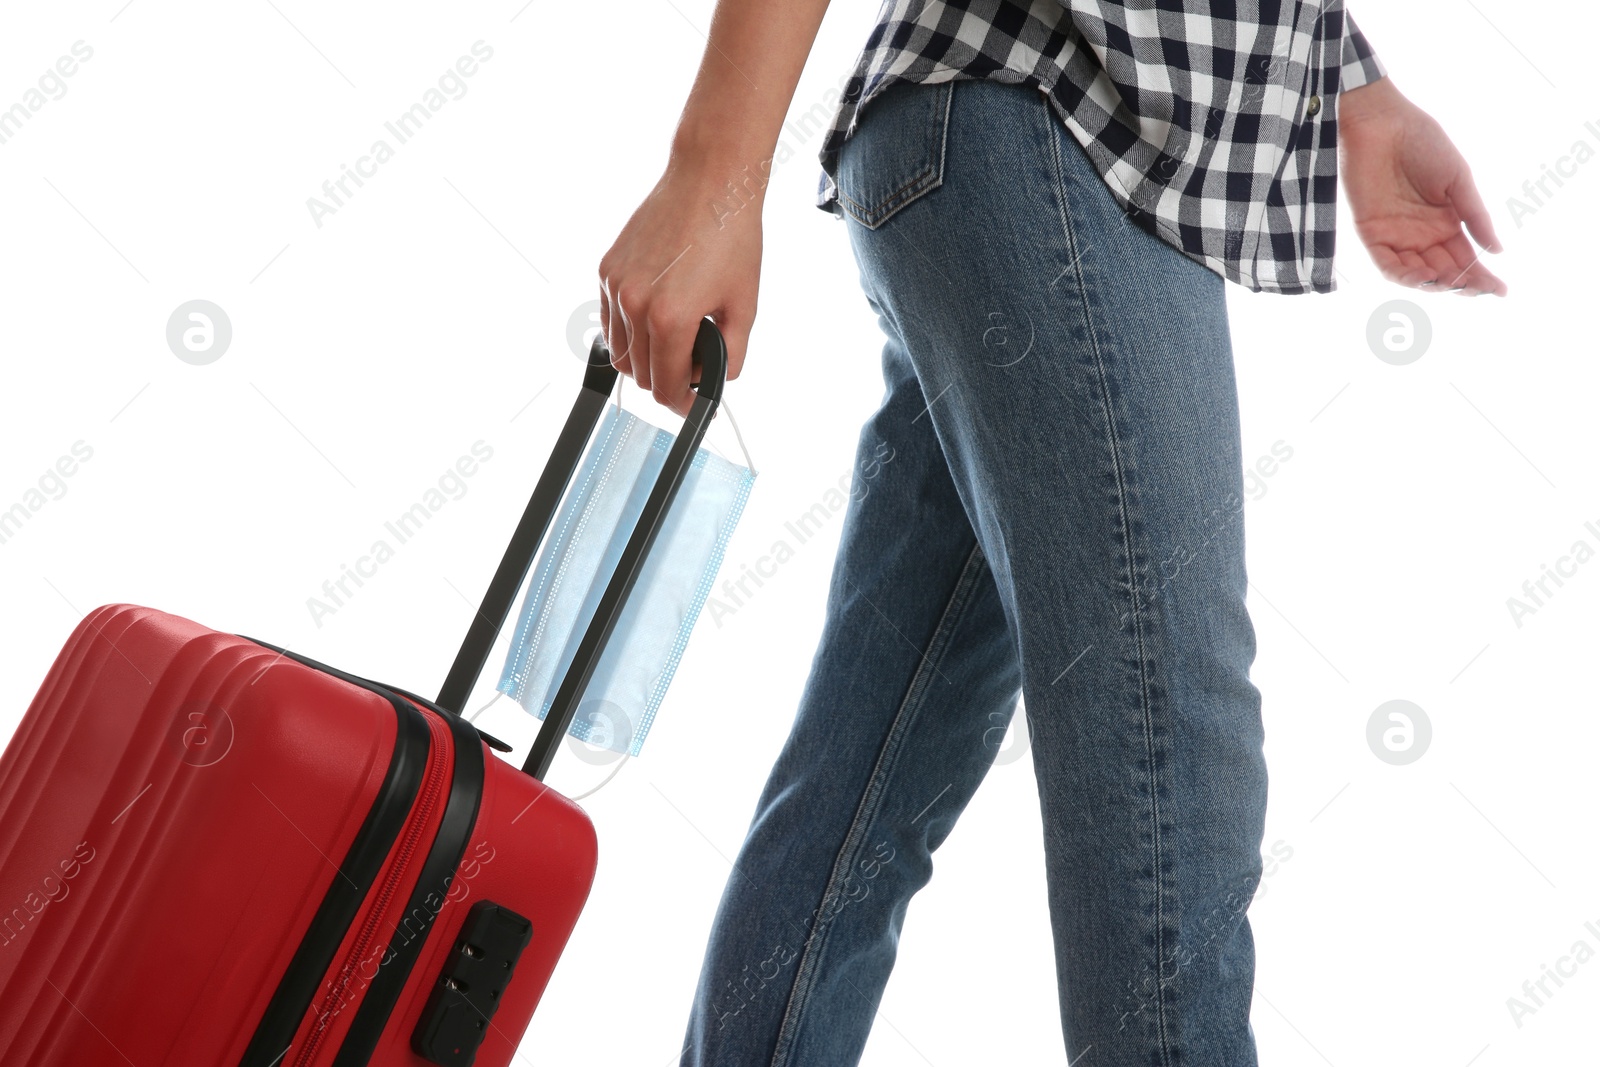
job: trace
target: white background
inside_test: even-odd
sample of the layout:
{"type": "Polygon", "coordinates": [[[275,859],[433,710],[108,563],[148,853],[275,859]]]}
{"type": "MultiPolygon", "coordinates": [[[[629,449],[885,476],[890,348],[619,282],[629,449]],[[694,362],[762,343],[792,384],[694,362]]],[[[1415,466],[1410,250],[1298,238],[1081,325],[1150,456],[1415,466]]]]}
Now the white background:
{"type": "MultiPolygon", "coordinates": [[[[8,736],[80,614],[103,602],[141,602],[425,692],[436,688],[579,383],[568,320],[594,294],[597,260],[655,178],[702,47],[710,0],[321,7],[294,0],[215,4],[112,0],[9,10],[0,19],[0,107],[10,107],[79,39],[94,55],[0,152],[5,254],[0,260],[0,343],[4,352],[0,509],[16,504],[78,440],[94,454],[0,551],[0,736],[8,736]],[[495,53],[426,127],[318,229],[305,204],[481,38],[495,53]],[[314,623],[307,602],[480,439],[495,457],[335,615],[314,623]],[[234,327],[231,348],[209,367],[180,363],[164,340],[168,315],[196,297],[223,306],[234,327]]],[[[1587,563],[1519,627],[1505,603],[1580,539],[1600,549],[1592,410],[1597,386],[1593,254],[1600,159],[1587,162],[1519,227],[1506,202],[1581,139],[1600,151],[1592,6],[1486,0],[1354,8],[1399,87],[1440,119],[1471,161],[1507,250],[1492,261],[1512,290],[1505,300],[1413,294],[1382,282],[1344,221],[1337,294],[1280,298],[1228,287],[1248,458],[1293,448],[1245,511],[1272,784],[1266,842],[1290,848],[1250,912],[1260,954],[1254,1024],[1264,1064],[1497,1064],[1578,1061],[1600,1000],[1600,961],[1586,964],[1518,1027],[1505,1002],[1600,924],[1592,774],[1600,748],[1594,662],[1600,562],[1587,563]],[[1424,708],[1434,735],[1422,759],[1394,767],[1367,747],[1366,723],[1379,703],[1400,697],[1424,708]],[[1394,298],[1414,299],[1431,323],[1430,349],[1406,367],[1380,362],[1366,342],[1368,318],[1394,298]]],[[[526,1062],[674,1064],[711,915],[768,767],[786,733],[818,634],[837,521],[719,628],[704,617],[642,757],[586,801],[603,843],[595,891],[523,1047],[526,1062]]],[[[1027,758],[996,767],[938,858],[935,882],[914,902],[866,1064],[1063,1063],[1045,910],[1038,808],[1027,758]]],[[[746,372],[728,391],[761,473],[724,573],[761,554],[850,467],[857,428],[881,395],[876,326],[859,291],[843,225],[812,207],[818,138],[784,133],[795,157],[773,170],[761,307],[746,372]]],[[[793,112],[811,109],[849,68],[875,16],[872,3],[837,4],[825,24],[793,112]]],[[[606,772],[563,754],[552,780],[570,793],[592,788],[606,772]]],[[[502,703],[484,721],[527,744],[526,722],[502,703]]],[[[722,419],[710,441],[736,456],[722,419]]]]}

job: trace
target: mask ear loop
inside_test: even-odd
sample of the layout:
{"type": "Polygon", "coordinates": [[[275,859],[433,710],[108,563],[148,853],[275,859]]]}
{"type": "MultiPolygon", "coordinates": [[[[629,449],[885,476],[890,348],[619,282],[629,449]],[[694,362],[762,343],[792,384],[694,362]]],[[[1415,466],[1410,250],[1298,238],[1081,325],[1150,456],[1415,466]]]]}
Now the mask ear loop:
{"type": "Polygon", "coordinates": [[[499,700],[504,694],[497,690],[495,694],[490,700],[473,712],[465,716],[466,720],[470,723],[475,721],[482,713],[499,700]]]}
{"type": "Polygon", "coordinates": [[[749,453],[732,410],[724,396],[719,405],[721,410],[726,412],[738,443],[746,461],[746,464],[754,477],[758,472],[749,453]]]}
{"type": "MultiPolygon", "coordinates": [[[[758,474],[735,417],[725,395],[719,403],[719,409],[726,412],[738,444],[752,475],[758,474]]],[[[619,417],[622,411],[622,393],[629,375],[619,375],[615,399],[619,417]]]]}

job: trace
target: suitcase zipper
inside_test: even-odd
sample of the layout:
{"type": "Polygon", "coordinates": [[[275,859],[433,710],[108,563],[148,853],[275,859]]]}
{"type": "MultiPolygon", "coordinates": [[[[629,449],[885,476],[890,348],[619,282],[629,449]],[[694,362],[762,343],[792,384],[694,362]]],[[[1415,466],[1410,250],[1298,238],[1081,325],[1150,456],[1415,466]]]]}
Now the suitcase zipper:
{"type": "Polygon", "coordinates": [[[484,742],[469,723],[425,700],[402,690],[394,690],[435,715],[454,735],[454,764],[435,839],[422,866],[405,913],[405,936],[390,945],[378,974],[373,977],[331,1067],[367,1067],[391,1022],[402,992],[445,906],[474,830],[483,793],[486,768],[484,742]]]}
{"type": "MultiPolygon", "coordinates": [[[[318,1019],[328,1015],[329,1006],[336,1003],[353,979],[357,968],[365,957],[381,925],[389,904],[404,881],[428,820],[443,791],[447,761],[445,749],[450,730],[437,716],[426,715],[431,742],[424,782],[415,807],[402,834],[395,862],[377,890],[377,894],[357,937],[338,970],[334,987],[315,1011],[318,1019]]],[[[319,1050],[329,1025],[325,1024],[311,1030],[303,1048],[294,1061],[293,1067],[308,1067],[319,1050]]]]}
{"type": "Polygon", "coordinates": [[[335,877],[269,1001],[238,1067],[280,1067],[315,1000],[321,983],[332,968],[337,951],[379,879],[385,861],[399,842],[420,796],[433,746],[426,717],[404,700],[381,687],[264,641],[245,638],[286,658],[358,686],[387,699],[398,717],[393,755],[379,794],[338,868],[345,877],[335,877]]]}

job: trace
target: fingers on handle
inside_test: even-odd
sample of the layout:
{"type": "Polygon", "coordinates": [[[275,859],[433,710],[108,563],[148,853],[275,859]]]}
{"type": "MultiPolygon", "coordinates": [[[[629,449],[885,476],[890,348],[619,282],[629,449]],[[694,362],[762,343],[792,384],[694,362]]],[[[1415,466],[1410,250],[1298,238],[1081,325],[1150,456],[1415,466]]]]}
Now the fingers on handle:
{"type": "Polygon", "coordinates": [[[649,309],[645,329],[650,338],[651,366],[651,394],[657,402],[680,416],[686,416],[695,400],[690,388],[693,372],[693,349],[699,327],[700,317],[658,305],[649,309]]]}
{"type": "Polygon", "coordinates": [[[651,348],[646,324],[649,308],[644,292],[625,281],[615,291],[616,316],[622,325],[619,334],[621,350],[628,360],[629,370],[639,388],[649,391],[652,387],[651,348]]]}
{"type": "Polygon", "coordinates": [[[620,328],[620,319],[615,316],[609,285],[606,279],[604,267],[602,267],[600,286],[600,322],[602,336],[609,351],[612,366],[621,374],[632,374],[628,359],[622,351],[620,328]]]}
{"type": "Polygon", "coordinates": [[[749,337],[753,324],[754,312],[738,308],[730,308],[721,315],[712,316],[723,337],[727,354],[727,380],[736,379],[740,374],[747,350],[749,337]]]}
{"type": "MultiPolygon", "coordinates": [[[[690,386],[695,380],[692,353],[702,318],[669,304],[670,296],[614,278],[604,262],[600,271],[600,326],[614,366],[620,373],[631,376],[640,388],[650,392],[658,402],[681,415],[687,414],[694,398],[690,386]]],[[[711,315],[723,337],[727,356],[727,380],[740,376],[755,315],[753,299],[746,303],[724,307],[711,315]]]]}

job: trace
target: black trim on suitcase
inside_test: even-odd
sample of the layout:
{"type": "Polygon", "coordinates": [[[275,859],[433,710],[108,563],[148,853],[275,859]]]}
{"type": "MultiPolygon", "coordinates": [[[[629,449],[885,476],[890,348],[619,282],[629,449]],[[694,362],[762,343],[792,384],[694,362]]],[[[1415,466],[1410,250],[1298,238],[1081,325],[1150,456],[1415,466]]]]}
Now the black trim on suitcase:
{"type": "Polygon", "coordinates": [[[240,1062],[240,1067],[273,1067],[280,1064],[313,1001],[319,985],[408,818],[421,786],[431,745],[430,732],[422,713],[399,697],[375,685],[254,638],[243,638],[288,658],[385,697],[395,708],[397,719],[395,749],[377,798],[338,869],[342,877],[335,877],[282,978],[240,1062]]]}
{"type": "Polygon", "coordinates": [[[371,982],[338,1053],[332,1067],[364,1067],[369,1062],[445,901],[474,830],[483,791],[485,772],[483,747],[473,727],[466,721],[418,699],[446,721],[454,737],[454,770],[450,793],[434,843],[423,866],[396,939],[371,982]]]}
{"type": "MultiPolygon", "coordinates": [[[[451,718],[458,717],[457,713],[411,691],[397,686],[387,685],[385,687],[419,705],[451,718]]],[[[472,728],[483,741],[492,749],[503,752],[509,752],[513,750],[511,745],[492,735],[474,724],[472,728]]]]}

